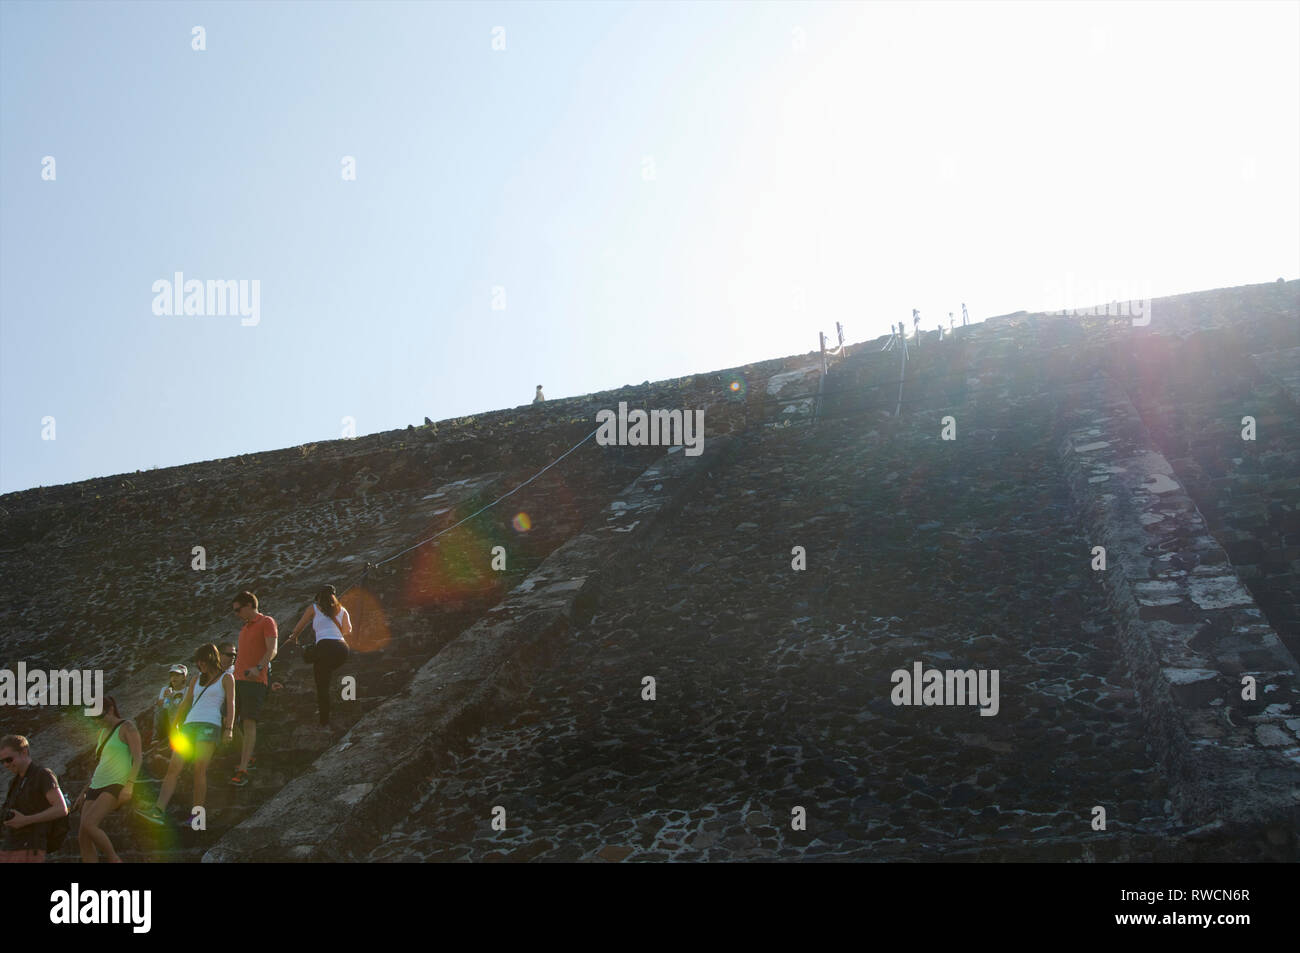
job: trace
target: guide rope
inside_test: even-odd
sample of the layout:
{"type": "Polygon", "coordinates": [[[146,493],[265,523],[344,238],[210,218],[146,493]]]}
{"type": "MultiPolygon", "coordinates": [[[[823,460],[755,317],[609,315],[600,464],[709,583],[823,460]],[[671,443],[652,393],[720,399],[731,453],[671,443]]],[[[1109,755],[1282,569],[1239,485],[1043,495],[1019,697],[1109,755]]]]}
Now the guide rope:
{"type": "Polygon", "coordinates": [[[390,562],[420,547],[437,539],[476,517],[487,510],[503,501],[534,481],[539,477],[578,449],[598,433],[600,428],[597,428],[558,457],[521,483],[499,497],[454,524],[387,557],[376,562],[366,562],[363,570],[355,580],[344,588],[345,593],[357,585],[364,585],[369,573],[390,562]]]}
{"type": "MultiPolygon", "coordinates": [[[[346,592],[357,586],[364,586],[370,573],[378,568],[431,542],[459,527],[518,492],[577,450],[598,433],[600,428],[596,428],[554,460],[549,463],[523,482],[454,524],[391,555],[376,562],[366,561],[363,570],[342,590],[346,592]]],[[[889,385],[882,384],[840,389],[828,391],[824,389],[825,375],[821,376],[817,393],[792,397],[769,396],[762,402],[773,401],[786,403],[802,399],[813,398],[817,409],[825,397],[841,394],[873,390],[889,385]]],[[[825,351],[827,355],[842,356],[846,347],[841,338],[841,343],[833,350],[825,351]]],[[[900,389],[898,407],[901,408],[903,378],[900,370],[900,389]]],[[[914,380],[954,375],[932,374],[914,380]]],[[[906,352],[902,361],[906,363],[906,352]]],[[[895,416],[899,413],[896,407],[895,416]]]]}

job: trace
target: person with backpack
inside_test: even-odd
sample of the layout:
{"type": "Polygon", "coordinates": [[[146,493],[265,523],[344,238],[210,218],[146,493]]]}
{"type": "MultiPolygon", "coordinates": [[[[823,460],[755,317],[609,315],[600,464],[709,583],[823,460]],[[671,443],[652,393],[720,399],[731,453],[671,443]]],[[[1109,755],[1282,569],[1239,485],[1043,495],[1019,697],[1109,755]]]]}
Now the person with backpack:
{"type": "Polygon", "coordinates": [[[348,612],[339,600],[332,585],[326,585],[320,589],[313,604],[307,607],[287,641],[291,644],[308,623],[312,624],[315,642],[304,649],[304,659],[313,665],[317,692],[319,722],[320,726],[329,726],[332,675],[348,658],[349,650],[345,637],[353,632],[348,612]]]}
{"type": "Polygon", "coordinates": [[[165,810],[172,796],[188,755],[194,765],[194,807],[201,807],[205,805],[207,767],[219,741],[232,741],[235,710],[235,686],[231,672],[222,669],[216,645],[208,644],[197,648],[193,659],[200,670],[190,681],[177,715],[186,750],[174,752],[155,805],[136,812],[154,824],[163,824],[166,818],[165,810]]]}
{"type": "Polygon", "coordinates": [[[102,720],[104,726],[99,732],[96,749],[96,767],[88,787],[71,806],[72,813],[84,807],[78,833],[78,839],[83,863],[98,863],[101,850],[110,864],[122,862],[101,824],[114,809],[131,801],[134,783],[142,764],[142,748],[140,735],[134,723],[121,717],[112,695],[104,698],[101,715],[95,717],[102,720]]]}
{"type": "Polygon", "coordinates": [[[54,772],[33,763],[27,738],[20,735],[7,735],[0,739],[0,762],[13,776],[0,816],[3,826],[3,836],[0,840],[0,863],[43,863],[47,854],[59,849],[67,832],[68,807],[54,772]]]}

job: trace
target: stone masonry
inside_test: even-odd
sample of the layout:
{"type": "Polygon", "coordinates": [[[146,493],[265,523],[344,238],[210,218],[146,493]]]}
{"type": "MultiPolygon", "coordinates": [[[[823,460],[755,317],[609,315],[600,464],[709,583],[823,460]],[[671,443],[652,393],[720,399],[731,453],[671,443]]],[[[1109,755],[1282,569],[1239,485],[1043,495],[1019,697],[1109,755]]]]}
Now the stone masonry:
{"type": "MultiPolygon", "coordinates": [[[[824,379],[815,353],[368,437],[17,493],[0,498],[2,666],[101,667],[124,707],[144,713],[172,661],[187,660],[196,644],[230,637],[229,595],[253,587],[286,633],[318,584],[356,582],[363,568],[476,513],[584,439],[599,408],[706,408],[705,454],[586,443],[538,479],[448,534],[382,565],[344,597],[359,625],[348,673],[359,689],[328,731],[315,729],[310,675],[291,652],[280,658],[253,785],[225,787],[230,752],[217,756],[208,831],[152,828],[119,811],[108,829],[129,860],[1059,860],[1294,860],[1300,851],[1300,712],[1296,706],[1300,581],[1300,282],[1285,282],[1156,299],[1145,327],[1118,316],[1007,315],[924,341],[906,363],[880,339],[850,346],[824,379]],[[998,673],[998,706],[895,704],[895,673],[921,668],[998,673]],[[206,547],[208,569],[191,569],[193,546],[206,547]],[[494,545],[508,553],[506,570],[489,568],[494,545]]],[[[7,730],[23,731],[74,796],[90,773],[91,728],[81,716],[30,708],[0,711],[7,730]]],[[[149,798],[166,761],[158,754],[138,797],[149,798]]]]}

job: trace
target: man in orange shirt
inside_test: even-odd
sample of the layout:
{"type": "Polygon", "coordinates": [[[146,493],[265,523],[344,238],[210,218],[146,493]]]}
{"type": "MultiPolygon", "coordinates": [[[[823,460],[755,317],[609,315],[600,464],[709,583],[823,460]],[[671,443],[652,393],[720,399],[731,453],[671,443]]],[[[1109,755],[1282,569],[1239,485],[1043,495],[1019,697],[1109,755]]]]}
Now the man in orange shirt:
{"type": "Polygon", "coordinates": [[[278,636],[277,626],[273,618],[258,611],[258,599],[251,591],[242,591],[234,599],[234,610],[243,623],[239,636],[234,668],[236,696],[236,714],[241,723],[243,738],[240,764],[230,781],[231,786],[243,787],[249,783],[248,769],[255,750],[257,721],[268,690],[268,669],[277,652],[278,636]]]}

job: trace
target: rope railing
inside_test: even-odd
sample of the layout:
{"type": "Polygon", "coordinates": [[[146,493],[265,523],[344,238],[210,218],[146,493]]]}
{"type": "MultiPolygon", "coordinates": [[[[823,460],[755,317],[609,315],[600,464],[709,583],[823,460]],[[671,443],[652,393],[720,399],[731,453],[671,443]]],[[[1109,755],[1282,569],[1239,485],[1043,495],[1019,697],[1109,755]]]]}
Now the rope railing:
{"type": "MultiPolygon", "coordinates": [[[[470,521],[526,487],[592,439],[601,428],[596,428],[562,454],[515,487],[448,527],[376,562],[366,561],[363,570],[342,590],[346,592],[358,586],[364,586],[371,572],[437,539],[470,521]]],[[[857,394],[882,388],[890,384],[867,385],[830,390],[825,389],[825,380],[829,370],[828,357],[835,356],[843,357],[847,352],[842,325],[836,322],[839,345],[830,351],[825,348],[825,335],[821,334],[823,370],[817,391],[804,395],[785,396],[769,395],[759,400],[760,406],[770,403],[789,403],[811,399],[815,401],[814,415],[827,419],[834,419],[844,415],[826,417],[820,413],[821,402],[826,398],[846,394],[857,394]]],[[[928,374],[912,380],[917,382],[938,377],[950,377],[954,374],[928,374]]],[[[900,391],[895,416],[903,403],[913,403],[902,399],[902,377],[900,372],[900,391]]],[[[903,352],[904,363],[908,356],[903,352]]]]}
{"type": "Polygon", "coordinates": [[[437,539],[464,524],[513,495],[531,483],[589,441],[600,429],[596,428],[581,440],[520,484],[457,522],[377,562],[366,562],[365,567],[359,575],[342,590],[346,592],[359,585],[363,587],[369,574],[380,567],[437,539]]]}

